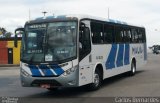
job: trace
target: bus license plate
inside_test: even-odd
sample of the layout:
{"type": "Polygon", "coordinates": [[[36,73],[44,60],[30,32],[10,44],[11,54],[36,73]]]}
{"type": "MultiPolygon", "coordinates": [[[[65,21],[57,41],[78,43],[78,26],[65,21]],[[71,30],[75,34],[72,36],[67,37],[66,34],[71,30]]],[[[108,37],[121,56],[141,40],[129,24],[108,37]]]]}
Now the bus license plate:
{"type": "Polygon", "coordinates": [[[51,87],[50,84],[41,84],[40,87],[43,88],[50,88],[51,87]]]}

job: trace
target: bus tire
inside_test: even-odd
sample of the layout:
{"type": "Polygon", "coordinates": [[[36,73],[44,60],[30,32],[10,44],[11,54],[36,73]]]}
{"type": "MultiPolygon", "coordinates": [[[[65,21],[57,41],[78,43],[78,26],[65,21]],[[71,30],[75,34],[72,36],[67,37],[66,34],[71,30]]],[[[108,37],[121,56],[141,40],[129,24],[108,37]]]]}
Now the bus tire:
{"type": "Polygon", "coordinates": [[[87,87],[87,89],[91,91],[98,90],[100,87],[102,83],[102,75],[99,69],[96,69],[94,75],[94,83],[89,84],[87,87]]]}
{"type": "Polygon", "coordinates": [[[129,76],[134,76],[136,72],[136,65],[135,61],[132,61],[131,67],[131,71],[129,72],[129,76]]]}

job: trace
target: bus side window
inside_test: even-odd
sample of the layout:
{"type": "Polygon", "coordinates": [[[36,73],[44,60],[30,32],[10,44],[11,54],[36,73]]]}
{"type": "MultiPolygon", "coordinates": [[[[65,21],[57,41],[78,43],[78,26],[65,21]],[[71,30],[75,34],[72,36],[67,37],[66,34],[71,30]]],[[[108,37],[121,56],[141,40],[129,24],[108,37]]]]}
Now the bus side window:
{"type": "Polygon", "coordinates": [[[123,43],[124,41],[124,31],[122,27],[118,26],[115,27],[116,35],[115,33],[116,43],[123,43]]]}
{"type": "Polygon", "coordinates": [[[102,44],[104,42],[103,35],[103,24],[101,23],[95,22],[91,22],[91,28],[92,36],[92,40],[93,44],[102,44]]]}
{"type": "Polygon", "coordinates": [[[114,26],[108,25],[109,24],[104,24],[104,43],[109,44],[109,43],[113,43],[113,39],[114,31],[114,26]]]}
{"type": "Polygon", "coordinates": [[[131,33],[130,29],[125,27],[124,30],[124,43],[129,43],[131,40],[131,33]]]}
{"type": "Polygon", "coordinates": [[[133,28],[131,29],[132,37],[132,41],[133,43],[137,43],[138,37],[137,30],[133,28]]]}
{"type": "Polygon", "coordinates": [[[129,42],[132,43],[132,38],[131,29],[129,28],[128,30],[129,42]]]}
{"type": "Polygon", "coordinates": [[[138,35],[139,39],[139,42],[142,43],[144,42],[143,37],[143,31],[140,29],[138,29],[138,33],[139,37],[138,35]]]}
{"type": "Polygon", "coordinates": [[[142,29],[142,38],[144,44],[146,41],[145,29],[142,29]]]}
{"type": "Polygon", "coordinates": [[[138,29],[136,28],[134,32],[135,34],[135,39],[136,43],[139,43],[139,38],[138,29]]]}

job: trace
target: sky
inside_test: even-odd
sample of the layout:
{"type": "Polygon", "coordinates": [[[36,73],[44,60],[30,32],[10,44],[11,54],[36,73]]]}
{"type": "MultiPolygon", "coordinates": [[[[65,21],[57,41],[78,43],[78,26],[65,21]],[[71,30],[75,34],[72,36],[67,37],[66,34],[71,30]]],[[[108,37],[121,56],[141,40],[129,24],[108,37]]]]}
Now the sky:
{"type": "Polygon", "coordinates": [[[109,18],[117,20],[124,21],[131,24],[140,25],[144,26],[146,28],[147,42],[147,46],[151,46],[155,44],[160,44],[160,5],[160,0],[0,0],[0,27],[4,27],[7,31],[14,32],[14,30],[18,27],[24,26],[25,22],[30,19],[29,18],[29,10],[30,12],[30,18],[32,19],[43,16],[42,12],[45,11],[49,12],[45,15],[51,16],[49,15],[73,14],[85,14],[93,16],[105,18],[107,19],[108,17],[108,7],[109,9],[109,18]]]}

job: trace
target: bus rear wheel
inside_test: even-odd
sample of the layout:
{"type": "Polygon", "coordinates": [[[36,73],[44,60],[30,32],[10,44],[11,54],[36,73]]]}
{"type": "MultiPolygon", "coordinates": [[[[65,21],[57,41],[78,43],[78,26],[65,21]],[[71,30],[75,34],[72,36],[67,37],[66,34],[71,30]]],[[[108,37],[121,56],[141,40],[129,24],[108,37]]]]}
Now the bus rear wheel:
{"type": "Polygon", "coordinates": [[[89,90],[93,91],[99,89],[101,85],[102,81],[102,76],[100,71],[98,70],[100,69],[96,69],[94,75],[94,82],[88,85],[87,88],[89,90]]]}
{"type": "Polygon", "coordinates": [[[130,76],[134,76],[136,72],[136,63],[134,62],[132,62],[131,67],[131,71],[129,73],[130,76]]]}

